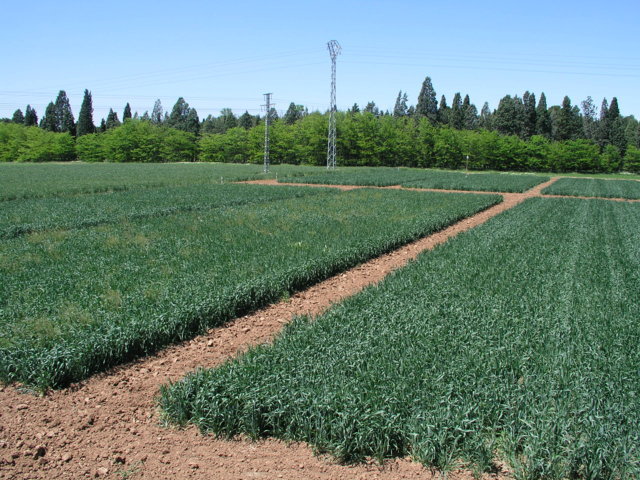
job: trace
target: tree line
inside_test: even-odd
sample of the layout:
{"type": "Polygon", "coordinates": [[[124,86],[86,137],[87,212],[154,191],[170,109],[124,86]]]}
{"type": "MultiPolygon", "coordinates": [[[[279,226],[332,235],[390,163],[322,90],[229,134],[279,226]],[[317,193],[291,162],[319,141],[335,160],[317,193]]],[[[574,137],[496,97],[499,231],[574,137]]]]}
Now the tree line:
{"type": "MultiPolygon", "coordinates": [[[[534,93],[503,97],[493,112],[485,101],[480,113],[467,95],[455,94],[450,106],[443,94],[438,102],[430,77],[425,77],[416,105],[409,105],[407,92],[399,91],[393,111],[382,111],[371,101],[362,110],[356,103],[345,112],[338,112],[338,162],[343,165],[378,165],[513,170],[610,172],[622,170],[639,171],[640,125],[633,116],[622,117],[617,98],[602,101],[599,112],[590,96],[583,101],[580,108],[565,97],[562,104],[548,107],[544,92],[537,101],[534,93]]],[[[237,117],[231,109],[223,109],[217,117],[210,115],[200,121],[197,111],[180,96],[170,112],[166,112],[158,99],[151,112],[133,113],[128,102],[124,107],[121,120],[112,108],[98,126],[94,125],[91,91],[86,90],[76,124],[66,92],[60,91],[55,101],[49,104],[39,123],[37,113],[29,104],[24,114],[20,110],[0,124],[0,161],[32,161],[65,160],[140,162],[187,161],[262,162],[264,131],[264,118],[247,112],[237,117]]],[[[326,160],[327,113],[310,112],[302,105],[291,103],[281,119],[274,108],[268,114],[271,119],[271,157],[273,163],[323,165],[326,160]]]]}

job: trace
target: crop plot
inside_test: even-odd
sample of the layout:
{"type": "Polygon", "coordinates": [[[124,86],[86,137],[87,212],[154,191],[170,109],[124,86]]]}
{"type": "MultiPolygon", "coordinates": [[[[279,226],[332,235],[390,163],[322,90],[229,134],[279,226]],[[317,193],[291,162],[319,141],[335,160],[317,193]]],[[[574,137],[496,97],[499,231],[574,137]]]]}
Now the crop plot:
{"type": "Polygon", "coordinates": [[[550,186],[543,190],[542,194],[592,197],[640,199],[640,181],[628,180],[591,179],[569,178],[561,178],[550,186]]]}
{"type": "Polygon", "coordinates": [[[291,187],[276,189],[258,185],[238,185],[232,184],[210,185],[192,185],[181,187],[166,187],[139,189],[101,194],[44,198],[34,198],[3,203],[0,212],[0,239],[14,237],[43,230],[80,228],[132,220],[227,207],[251,203],[255,204],[333,192],[328,189],[317,189],[291,187]]]}
{"type": "Polygon", "coordinates": [[[450,224],[500,201],[500,197],[396,191],[367,190],[300,197],[295,189],[287,190],[292,197],[260,205],[251,204],[133,220],[70,231],[58,230],[38,232],[0,242],[0,333],[0,380],[19,381],[40,387],[62,386],[136,356],[148,354],[172,342],[182,340],[352,266],[450,224]]]}
{"type": "Polygon", "coordinates": [[[58,164],[20,164],[6,163],[0,165],[0,201],[25,198],[62,196],[92,193],[128,190],[136,188],[205,184],[238,181],[260,178],[274,178],[278,172],[280,176],[315,171],[312,167],[283,165],[274,167],[269,175],[262,174],[262,165],[218,164],[125,164],[103,163],[90,164],[82,163],[58,164]]]}
{"type": "Polygon", "coordinates": [[[506,460],[520,478],[598,478],[607,479],[636,478],[640,473],[640,356],[638,346],[640,339],[640,205],[570,199],[532,199],[453,240],[316,319],[298,318],[270,346],[260,346],[216,369],[199,371],[164,389],[161,404],[167,417],[178,424],[196,423],[202,431],[231,436],[240,433],[307,441],[320,451],[328,451],[345,460],[409,455],[422,463],[444,469],[460,464],[487,470],[496,458],[506,460]]]}
{"type": "Polygon", "coordinates": [[[281,182],[336,185],[383,186],[401,185],[416,188],[502,192],[523,192],[549,179],[549,177],[530,175],[487,173],[471,173],[416,169],[402,169],[378,167],[372,168],[345,168],[334,172],[330,171],[319,174],[310,174],[299,177],[279,177],[281,182]]]}

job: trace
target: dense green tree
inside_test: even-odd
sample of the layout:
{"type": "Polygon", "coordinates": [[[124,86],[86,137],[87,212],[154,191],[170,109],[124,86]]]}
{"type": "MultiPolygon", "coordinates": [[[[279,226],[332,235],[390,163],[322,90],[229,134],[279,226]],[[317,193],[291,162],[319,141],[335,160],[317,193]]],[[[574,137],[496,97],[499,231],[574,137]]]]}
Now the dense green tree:
{"type": "Polygon", "coordinates": [[[478,127],[482,129],[488,130],[492,130],[493,128],[492,113],[489,107],[488,102],[485,102],[482,107],[478,121],[478,127]]]}
{"type": "Polygon", "coordinates": [[[404,93],[400,90],[396,99],[393,111],[393,117],[402,117],[408,115],[408,97],[406,93],[404,93]]]}
{"type": "Polygon", "coordinates": [[[438,109],[437,106],[436,93],[433,87],[430,77],[427,76],[423,82],[416,107],[416,115],[419,117],[427,117],[434,125],[437,121],[437,113],[438,109]]]}
{"type": "Polygon", "coordinates": [[[611,102],[605,119],[609,136],[609,143],[614,146],[617,147],[621,154],[624,155],[627,147],[627,141],[625,133],[624,122],[620,114],[617,97],[613,97],[611,102]]]}
{"type": "Polygon", "coordinates": [[[96,131],[100,133],[103,133],[107,131],[108,130],[107,125],[107,124],[104,118],[102,118],[100,124],[97,128],[96,131]]]}
{"type": "Polygon", "coordinates": [[[464,123],[463,128],[469,130],[475,129],[477,125],[478,115],[477,109],[475,105],[470,102],[469,94],[466,94],[463,100],[462,107],[464,123]]]}
{"type": "Polygon", "coordinates": [[[546,97],[543,91],[542,92],[536,108],[536,134],[541,135],[549,139],[552,135],[552,124],[550,114],[547,106],[546,97]]]}
{"type": "Polygon", "coordinates": [[[95,133],[95,126],[93,122],[93,111],[91,91],[90,93],[86,88],[84,94],[83,102],[82,102],[77,125],[77,136],[81,136],[86,134],[95,133]]]}
{"type": "Polygon", "coordinates": [[[462,106],[462,98],[460,93],[456,92],[453,98],[452,102],[450,115],[449,120],[449,125],[454,128],[460,130],[464,128],[464,112],[462,106]]]}
{"type": "Polygon", "coordinates": [[[238,126],[243,128],[246,130],[248,130],[256,125],[255,118],[255,117],[249,114],[246,110],[238,119],[238,126]]]}
{"type": "Polygon", "coordinates": [[[40,122],[40,128],[41,128],[47,131],[54,132],[58,132],[58,125],[56,119],[56,112],[54,103],[50,102],[46,108],[45,113],[40,122]]]}
{"type": "Polygon", "coordinates": [[[23,112],[19,109],[17,109],[13,114],[11,122],[18,124],[24,124],[25,120],[25,118],[23,112]]]}
{"type": "Polygon", "coordinates": [[[127,101],[127,103],[124,108],[122,119],[123,122],[127,120],[132,118],[132,114],[130,105],[127,101]]]}
{"type": "Polygon", "coordinates": [[[120,125],[121,123],[119,119],[118,118],[117,113],[114,112],[113,109],[110,109],[105,123],[105,130],[108,130],[116,127],[120,125]]]}
{"type": "Polygon", "coordinates": [[[570,98],[565,96],[558,114],[554,119],[553,132],[554,139],[558,141],[579,139],[582,135],[582,120],[580,117],[580,113],[578,108],[572,106],[570,98]]]}
{"type": "Polygon", "coordinates": [[[360,113],[360,108],[358,104],[356,103],[354,103],[352,107],[349,109],[348,113],[355,114],[360,113]]]}
{"type": "Polygon", "coordinates": [[[188,113],[185,124],[185,128],[183,130],[196,136],[199,134],[200,128],[200,121],[197,112],[195,108],[191,108],[188,113]]]}
{"type": "Polygon", "coordinates": [[[167,124],[169,127],[174,128],[185,131],[187,131],[187,118],[189,114],[190,110],[189,104],[185,100],[183,97],[179,97],[173,107],[168,119],[167,124]]]}
{"type": "Polygon", "coordinates": [[[367,104],[363,110],[363,112],[372,114],[377,117],[380,113],[378,108],[375,103],[375,102],[372,101],[367,103],[367,104]]]}
{"type": "Polygon", "coordinates": [[[451,109],[448,107],[445,95],[442,95],[439,104],[437,114],[437,123],[440,125],[449,125],[450,121],[451,109]]]}
{"type": "Polygon", "coordinates": [[[36,110],[34,109],[29,105],[27,105],[24,118],[24,125],[27,126],[37,126],[38,124],[38,119],[36,110]]]}
{"type": "Polygon", "coordinates": [[[598,125],[596,115],[596,109],[595,105],[591,96],[588,96],[585,100],[581,102],[583,126],[583,130],[585,138],[596,141],[598,136],[598,125]]]}
{"type": "Polygon", "coordinates": [[[72,135],[76,135],[76,127],[69,100],[64,90],[59,91],[59,92],[55,102],[55,113],[57,129],[56,131],[63,132],[67,132],[72,135]]]}
{"type": "Polygon", "coordinates": [[[499,132],[506,135],[519,135],[522,129],[521,130],[520,118],[521,120],[520,111],[521,102],[517,96],[513,98],[509,95],[507,95],[500,100],[498,108],[495,113],[493,121],[494,128],[499,132]]]}
{"type": "Polygon", "coordinates": [[[151,115],[150,119],[152,124],[158,125],[162,124],[165,118],[162,105],[160,99],[157,99],[154,104],[151,115]]]}
{"type": "Polygon", "coordinates": [[[523,95],[522,99],[523,103],[523,109],[522,130],[521,135],[523,139],[528,139],[537,133],[536,125],[537,121],[536,102],[535,94],[527,91],[523,95]]]}
{"type": "MultiPolygon", "coordinates": [[[[304,113],[304,105],[297,105],[293,102],[291,102],[283,118],[284,123],[288,125],[292,125],[303,117],[304,113]]],[[[354,105],[357,106],[357,104],[354,105]]]]}

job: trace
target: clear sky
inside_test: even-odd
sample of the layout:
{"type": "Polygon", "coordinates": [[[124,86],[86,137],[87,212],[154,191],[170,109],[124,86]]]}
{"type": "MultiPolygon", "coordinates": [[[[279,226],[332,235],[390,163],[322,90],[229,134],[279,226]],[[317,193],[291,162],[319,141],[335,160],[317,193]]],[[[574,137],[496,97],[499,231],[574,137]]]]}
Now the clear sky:
{"type": "Polygon", "coordinates": [[[640,118],[640,1],[634,0],[477,1],[379,0],[275,1],[113,0],[108,2],[38,1],[5,3],[0,14],[0,41],[3,46],[0,67],[0,117],[10,116],[18,107],[24,111],[28,103],[35,107],[40,119],[61,88],[66,91],[77,119],[85,87],[92,92],[96,125],[112,106],[121,118],[126,101],[142,115],[159,98],[167,111],[181,95],[203,118],[228,106],[236,112],[260,113],[264,92],[273,92],[277,110],[283,112],[291,101],[323,112],[329,103],[330,59],[325,43],[335,38],[343,47],[337,68],[337,98],[339,110],[357,103],[362,107],[372,100],[382,109],[392,109],[399,90],[408,93],[410,104],[415,104],[423,79],[430,75],[439,100],[443,93],[450,105],[454,93],[468,94],[479,110],[486,100],[493,110],[502,96],[545,91],[549,105],[560,104],[567,94],[576,105],[590,95],[599,107],[602,99],[617,96],[622,114],[640,118]]]}

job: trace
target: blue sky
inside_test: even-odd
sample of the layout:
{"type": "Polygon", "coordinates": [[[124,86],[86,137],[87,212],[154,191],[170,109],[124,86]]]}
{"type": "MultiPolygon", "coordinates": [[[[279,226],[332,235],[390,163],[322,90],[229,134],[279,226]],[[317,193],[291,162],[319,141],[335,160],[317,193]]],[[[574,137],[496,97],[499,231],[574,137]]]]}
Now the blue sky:
{"type": "Polygon", "coordinates": [[[260,113],[264,92],[273,92],[277,110],[285,111],[290,102],[325,111],[329,101],[330,61],[325,43],[335,38],[344,48],[337,65],[337,99],[340,110],[373,100],[381,109],[391,109],[399,90],[406,92],[414,105],[424,77],[430,76],[438,96],[445,94],[449,104],[455,92],[467,93],[479,109],[486,100],[493,110],[502,96],[545,91],[549,105],[560,104],[565,94],[577,105],[589,95],[598,104],[617,95],[622,114],[640,117],[640,35],[638,28],[640,4],[637,0],[585,1],[439,1],[268,1],[114,1],[106,2],[6,2],[0,18],[0,40],[4,46],[0,66],[0,117],[11,116],[14,110],[32,104],[41,117],[48,102],[54,100],[59,90],[66,90],[77,118],[85,87],[92,91],[96,124],[113,107],[120,117],[126,101],[140,114],[151,109],[157,97],[168,111],[180,95],[204,117],[228,106],[238,112],[260,113]]]}

